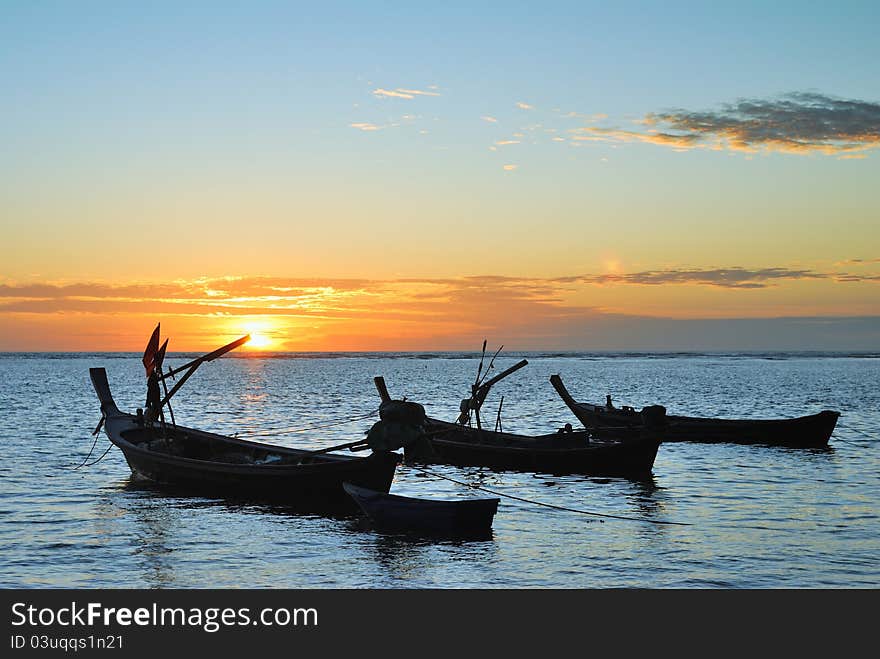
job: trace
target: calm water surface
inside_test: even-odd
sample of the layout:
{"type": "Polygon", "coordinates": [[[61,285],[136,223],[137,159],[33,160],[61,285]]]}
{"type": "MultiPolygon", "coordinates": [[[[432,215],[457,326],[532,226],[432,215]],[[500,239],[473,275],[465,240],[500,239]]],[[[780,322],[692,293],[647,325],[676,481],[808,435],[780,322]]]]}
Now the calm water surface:
{"type": "MultiPolygon", "coordinates": [[[[72,470],[89,452],[100,411],[88,377],[89,366],[106,366],[118,405],[129,411],[143,404],[145,386],[138,354],[0,354],[0,446],[0,587],[332,587],[355,588],[439,587],[686,588],[877,587],[880,582],[880,387],[880,359],[875,355],[580,355],[512,354],[498,359],[498,371],[527,356],[531,364],[493,389],[484,409],[491,417],[504,394],[504,429],[526,432],[550,431],[575,420],[548,383],[549,375],[560,372],[576,398],[600,402],[611,392],[619,404],[665,403],[670,413],[750,417],[799,415],[828,408],[843,412],[828,451],[728,445],[662,444],[649,481],[488,471],[476,468],[434,467],[440,474],[522,497],[590,511],[691,524],[676,526],[595,518],[503,499],[489,541],[431,542],[374,533],[362,518],[295,514],[267,506],[172,496],[133,482],[121,453],[114,449],[94,467],[72,470]]],[[[315,448],[360,438],[373,421],[362,420],[304,433],[278,433],[285,430],[335,423],[367,414],[379,406],[371,378],[382,373],[393,396],[421,401],[432,416],[453,420],[479,360],[467,355],[385,355],[228,358],[203,366],[174,400],[178,422],[213,431],[269,433],[265,441],[315,448]]],[[[401,465],[391,491],[425,498],[486,496],[401,465]]],[[[96,456],[109,445],[102,433],[96,456]]]]}

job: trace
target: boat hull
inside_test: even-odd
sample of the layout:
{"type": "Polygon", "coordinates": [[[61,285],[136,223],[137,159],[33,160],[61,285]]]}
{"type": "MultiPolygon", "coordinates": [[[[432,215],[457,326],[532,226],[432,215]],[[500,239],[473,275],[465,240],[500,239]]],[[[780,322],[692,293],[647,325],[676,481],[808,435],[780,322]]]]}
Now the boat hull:
{"type": "MultiPolygon", "coordinates": [[[[793,447],[818,448],[827,446],[840,414],[827,410],[813,415],[787,419],[720,419],[667,415],[667,425],[664,436],[665,442],[678,442],[687,441],[717,443],[763,444],[793,447]]],[[[638,427],[642,424],[638,413],[621,410],[608,410],[601,406],[578,403],[575,412],[579,420],[587,427],[617,427],[621,426],[638,427]]]]}
{"type": "MultiPolygon", "coordinates": [[[[697,442],[777,445],[796,448],[822,448],[826,447],[840,415],[837,411],[825,410],[816,414],[786,419],[729,419],[665,415],[665,423],[663,441],[670,442],[692,441],[697,442]]],[[[559,375],[553,375],[549,380],[562,399],[576,417],[589,429],[600,429],[610,427],[622,427],[639,428],[644,427],[645,413],[649,408],[640,412],[630,407],[616,407],[596,405],[576,401],[568,391],[559,375]]]]}
{"type": "Polygon", "coordinates": [[[348,482],[382,492],[388,492],[401,455],[391,452],[379,452],[363,457],[323,453],[253,442],[181,426],[149,426],[139,417],[119,411],[112,398],[104,369],[91,369],[91,377],[100,401],[107,436],[122,452],[134,475],[158,484],[201,495],[265,500],[311,509],[323,506],[357,509],[341,485],[348,482]]]}
{"type": "Polygon", "coordinates": [[[122,451],[134,475],[160,485],[168,485],[203,495],[256,499],[296,505],[312,505],[323,502],[344,507],[350,502],[342,487],[343,482],[351,482],[383,492],[389,491],[400,456],[394,453],[380,454],[340,461],[324,461],[310,465],[273,467],[269,465],[248,467],[181,458],[175,459],[149,452],[137,450],[120,442],[114,442],[122,451]]]}
{"type": "Polygon", "coordinates": [[[344,488],[375,526],[380,530],[392,532],[413,533],[425,535],[462,536],[480,536],[490,534],[493,521],[500,500],[496,498],[445,501],[420,499],[387,494],[346,483],[344,488]]]}
{"type": "Polygon", "coordinates": [[[640,431],[634,431],[629,439],[590,439],[588,433],[581,432],[530,437],[475,429],[433,420],[429,425],[426,439],[405,448],[405,460],[414,463],[440,463],[461,466],[482,466],[494,469],[562,474],[579,474],[605,476],[650,477],[660,442],[659,436],[646,436],[640,431]]]}

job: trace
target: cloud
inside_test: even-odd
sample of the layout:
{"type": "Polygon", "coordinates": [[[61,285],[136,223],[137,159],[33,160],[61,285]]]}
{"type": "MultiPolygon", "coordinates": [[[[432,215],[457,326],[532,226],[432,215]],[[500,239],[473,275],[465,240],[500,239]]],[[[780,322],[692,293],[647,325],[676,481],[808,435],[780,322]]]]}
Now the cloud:
{"type": "Polygon", "coordinates": [[[583,275],[578,278],[580,282],[595,284],[631,284],[642,285],[693,284],[727,288],[765,288],[775,281],[784,280],[829,279],[839,275],[816,272],[811,270],[780,268],[749,269],[738,267],[730,268],[696,269],[678,269],[656,270],[624,274],[583,275]]]}
{"type": "Polygon", "coordinates": [[[519,165],[513,164],[505,164],[502,168],[506,171],[512,171],[517,169],[519,165]]]}
{"type": "MultiPolygon", "coordinates": [[[[522,346],[586,348],[647,347],[684,340],[683,328],[703,322],[724,329],[726,321],[686,321],[606,311],[594,305],[591,286],[706,286],[722,289],[742,289],[744,295],[785,281],[825,280],[846,285],[852,282],[880,282],[880,275],[778,267],[758,268],[733,267],[727,268],[671,268],[615,274],[587,273],[561,277],[476,276],[439,278],[333,279],[269,277],[222,277],[160,283],[109,284],[100,282],[62,283],[0,283],[0,349],[142,349],[144,336],[160,318],[171,329],[177,348],[210,347],[239,332],[250,316],[269,319],[281,341],[278,349],[390,350],[471,348],[484,336],[505,336],[522,346]]],[[[689,335],[692,350],[716,334],[713,328],[689,335]]],[[[861,340],[876,342],[878,318],[861,340]]],[[[725,298],[719,298],[719,307],[704,310],[708,317],[724,310],[725,298]]],[[[603,295],[621,299],[614,290],[603,295]]]]}
{"type": "Polygon", "coordinates": [[[494,117],[490,116],[482,116],[481,119],[488,122],[493,123],[497,123],[498,119],[494,117]]]}
{"type": "MultiPolygon", "coordinates": [[[[550,278],[495,276],[475,276],[451,278],[353,279],[331,279],[264,277],[240,277],[208,278],[159,284],[139,283],[118,286],[104,283],[0,283],[0,313],[56,313],[60,312],[97,313],[156,313],[208,315],[213,314],[235,315],[258,314],[329,317],[365,314],[375,316],[393,312],[394,304],[376,304],[381,300],[393,300],[399,305],[394,313],[405,315],[415,310],[412,302],[440,298],[451,300],[464,291],[478,291],[546,303],[556,303],[578,286],[623,286],[696,285],[727,289],[762,289],[784,281],[823,280],[844,283],[880,281],[880,275],[875,272],[860,273],[848,271],[824,272],[815,270],[779,267],[756,268],[730,267],[726,268],[673,268],[620,273],[586,273],[550,278]]],[[[877,260],[852,259],[855,265],[871,264],[877,260]]],[[[519,167],[515,164],[504,164],[504,171],[513,171],[519,167]]]]}
{"type": "Polygon", "coordinates": [[[407,89],[397,88],[393,90],[389,90],[381,88],[378,88],[372,91],[373,96],[395,98],[412,99],[418,96],[441,96],[438,92],[413,89],[407,89]]]}
{"type": "Polygon", "coordinates": [[[571,131],[577,133],[572,139],[576,141],[617,142],[641,142],[673,147],[680,149],[688,149],[701,146],[699,136],[693,135],[680,135],[650,131],[644,133],[615,129],[595,127],[584,127],[571,131]]]}
{"type": "MultiPolygon", "coordinates": [[[[591,299],[589,286],[705,286],[721,289],[746,291],[770,288],[786,281],[822,280],[839,284],[880,283],[876,269],[862,273],[847,271],[823,272],[815,270],[779,267],[759,268],[730,267],[726,268],[675,268],[619,273],[587,273],[556,277],[471,276],[467,277],[376,279],[320,279],[273,277],[236,277],[208,278],[159,284],[53,283],[0,284],[0,319],[42,315],[111,316],[115,318],[160,317],[203,318],[208,324],[218,319],[260,315],[317,326],[363,322],[408,323],[430,319],[434,325],[438,303],[448,310],[445,326],[452,329],[482,323],[485,316],[495,314],[514,325],[530,313],[550,321],[573,314],[578,316],[596,311],[582,302],[591,299]]],[[[519,166],[505,163],[503,170],[511,173],[519,166]]]]}
{"type": "Polygon", "coordinates": [[[381,130],[382,127],[368,122],[361,122],[357,123],[351,123],[349,127],[355,128],[359,130],[366,131],[374,131],[381,130]]]}
{"type": "Polygon", "coordinates": [[[498,146],[508,145],[519,144],[521,140],[502,140],[494,142],[496,143],[494,144],[498,146]]]}
{"type": "Polygon", "coordinates": [[[516,102],[516,107],[523,110],[531,110],[535,107],[531,105],[523,102],[516,102]]]}
{"type": "MultiPolygon", "coordinates": [[[[800,154],[817,153],[832,155],[847,154],[858,157],[864,150],[880,147],[880,104],[865,101],[843,99],[817,93],[793,92],[774,99],[743,99],[714,111],[691,111],[682,109],[650,114],[645,117],[644,124],[665,129],[665,133],[656,133],[654,137],[661,136],[671,145],[685,145],[705,144],[715,148],[753,153],[761,150],[800,154]]],[[[663,141],[644,139],[658,144],[663,141]]]]}
{"type": "Polygon", "coordinates": [[[441,94],[437,92],[433,91],[429,91],[409,89],[403,89],[399,88],[394,91],[396,91],[404,94],[408,94],[414,96],[440,96],[441,94]]]}

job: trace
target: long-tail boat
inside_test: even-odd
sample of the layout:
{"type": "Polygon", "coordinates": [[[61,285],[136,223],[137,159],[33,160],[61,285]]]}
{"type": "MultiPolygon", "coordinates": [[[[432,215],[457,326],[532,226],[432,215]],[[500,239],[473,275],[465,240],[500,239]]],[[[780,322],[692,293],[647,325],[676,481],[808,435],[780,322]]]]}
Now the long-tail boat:
{"type": "MultiPolygon", "coordinates": [[[[539,435],[527,435],[504,432],[500,422],[500,408],[494,431],[483,428],[480,416],[480,410],[491,386],[504,377],[527,365],[526,359],[490,379],[480,379],[481,366],[470,397],[462,401],[459,419],[454,423],[424,416],[422,438],[405,444],[404,451],[405,461],[412,463],[442,463],[463,466],[483,466],[495,469],[567,474],[579,474],[641,478],[650,476],[662,436],[662,408],[651,408],[646,411],[647,425],[639,428],[604,429],[600,431],[574,430],[569,426],[556,432],[539,435]],[[473,418],[477,426],[470,425],[473,418]]],[[[389,394],[383,377],[376,376],[374,382],[384,405],[394,402],[389,394]]]]}
{"type": "MultiPolygon", "coordinates": [[[[825,410],[815,414],[794,418],[762,419],[732,419],[667,415],[663,441],[671,442],[688,441],[716,443],[721,442],[748,444],[760,444],[807,448],[821,448],[827,446],[840,414],[835,411],[825,410]]],[[[552,375],[550,380],[555,389],[572,412],[587,429],[595,429],[622,426],[636,428],[643,426],[643,415],[631,406],[614,407],[609,395],[604,406],[576,401],[567,390],[559,375],[552,375]]]]}
{"type": "Polygon", "coordinates": [[[343,486],[345,482],[387,493],[401,456],[382,447],[365,457],[327,453],[333,449],[350,448],[354,450],[369,447],[364,439],[323,450],[304,450],[254,442],[182,426],[165,419],[164,409],[168,409],[171,396],[199,365],[216,357],[247,341],[243,338],[179,368],[162,374],[160,365],[165,351],[144,355],[149,378],[147,410],[138,409],[136,415],[121,411],[113,398],[104,368],[90,368],[91,380],[100,403],[102,415],[96,435],[102,424],[109,440],[121,450],[134,475],[157,483],[200,494],[268,500],[293,506],[339,506],[355,509],[343,486]],[[185,370],[185,374],[171,392],[157,402],[158,380],[185,370]]]}

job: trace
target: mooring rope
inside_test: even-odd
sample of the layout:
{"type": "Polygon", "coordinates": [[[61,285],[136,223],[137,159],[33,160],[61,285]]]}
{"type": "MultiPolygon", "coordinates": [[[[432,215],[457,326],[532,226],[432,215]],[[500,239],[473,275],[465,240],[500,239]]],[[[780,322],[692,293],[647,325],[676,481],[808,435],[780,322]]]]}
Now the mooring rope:
{"type": "Polygon", "coordinates": [[[837,437],[835,437],[835,443],[840,442],[853,446],[854,446],[862,448],[865,446],[855,442],[844,439],[837,437]]]}
{"type": "Polygon", "coordinates": [[[95,448],[99,438],[99,433],[95,433],[94,437],[95,437],[94,441],[87,455],[80,464],[72,468],[71,470],[77,470],[82,467],[85,466],[92,454],[95,448]]]}
{"type": "Polygon", "coordinates": [[[368,413],[336,422],[296,428],[287,428],[275,430],[271,430],[250,431],[246,430],[234,432],[233,436],[263,437],[267,437],[285,434],[291,434],[339,426],[357,421],[361,421],[376,415],[378,407],[368,413]]]}
{"type": "Polygon", "coordinates": [[[669,525],[690,526],[693,524],[681,522],[657,520],[602,513],[571,508],[524,498],[500,492],[454,479],[420,467],[413,467],[415,470],[467,487],[498,496],[504,497],[531,504],[550,508],[563,511],[599,517],[655,524],[660,525],[669,525]]]}
{"type": "Polygon", "coordinates": [[[97,459],[89,463],[84,465],[85,467],[89,467],[93,466],[97,464],[114,448],[114,444],[110,442],[110,444],[101,456],[97,459]]]}
{"type": "MultiPolygon", "coordinates": [[[[847,430],[852,431],[868,439],[872,440],[876,440],[879,438],[875,435],[871,435],[859,429],[849,425],[845,425],[838,423],[837,426],[839,428],[843,428],[847,430]]],[[[848,442],[839,438],[834,438],[839,441],[843,441],[857,446],[859,445],[852,442],[848,442]]]]}
{"type": "MultiPolygon", "coordinates": [[[[542,506],[558,510],[593,516],[661,525],[695,526],[691,523],[647,519],[627,516],[601,513],[566,507],[516,496],[460,481],[423,468],[410,466],[415,470],[439,478],[470,488],[496,495],[535,505],[542,506]]],[[[707,528],[738,530],[748,529],[765,531],[802,533],[802,529],[792,529],[768,526],[740,524],[720,524],[711,526],[707,528]]]]}

